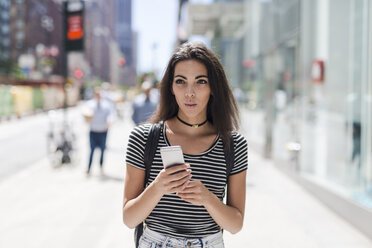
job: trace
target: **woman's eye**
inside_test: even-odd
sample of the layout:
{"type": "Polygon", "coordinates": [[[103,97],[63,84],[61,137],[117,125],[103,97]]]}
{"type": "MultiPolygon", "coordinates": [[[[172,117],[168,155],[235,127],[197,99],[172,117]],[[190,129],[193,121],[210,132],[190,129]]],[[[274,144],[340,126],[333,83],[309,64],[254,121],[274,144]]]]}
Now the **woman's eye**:
{"type": "Polygon", "coordinates": [[[177,84],[183,84],[184,82],[184,80],[178,79],[174,82],[177,84]]]}
{"type": "Polygon", "coordinates": [[[198,80],[197,82],[200,84],[206,84],[209,83],[205,80],[198,80]]]}

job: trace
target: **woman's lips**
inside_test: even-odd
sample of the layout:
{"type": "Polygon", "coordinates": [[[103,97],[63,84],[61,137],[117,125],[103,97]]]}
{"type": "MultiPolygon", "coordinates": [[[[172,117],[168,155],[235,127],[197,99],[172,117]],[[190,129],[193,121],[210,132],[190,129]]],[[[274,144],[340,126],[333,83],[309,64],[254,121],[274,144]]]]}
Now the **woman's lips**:
{"type": "Polygon", "coordinates": [[[195,104],[185,104],[186,107],[191,108],[195,107],[197,105],[195,104]]]}

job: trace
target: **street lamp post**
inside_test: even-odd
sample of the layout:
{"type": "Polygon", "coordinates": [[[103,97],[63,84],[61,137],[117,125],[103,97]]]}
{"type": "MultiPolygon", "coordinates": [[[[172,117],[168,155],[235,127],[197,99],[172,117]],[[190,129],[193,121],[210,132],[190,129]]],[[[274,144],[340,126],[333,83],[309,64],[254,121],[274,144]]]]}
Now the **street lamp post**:
{"type": "Polygon", "coordinates": [[[82,51],[84,48],[84,24],[83,20],[84,4],[82,0],[73,0],[69,1],[67,0],[63,2],[63,37],[64,51],[62,55],[64,63],[63,64],[63,69],[64,83],[63,87],[64,95],[64,102],[63,107],[64,111],[63,126],[62,143],[59,145],[63,148],[61,153],[63,153],[61,162],[62,164],[71,162],[71,156],[70,154],[72,150],[71,143],[68,136],[67,111],[67,94],[66,87],[68,84],[68,53],[71,51],[82,51]]]}

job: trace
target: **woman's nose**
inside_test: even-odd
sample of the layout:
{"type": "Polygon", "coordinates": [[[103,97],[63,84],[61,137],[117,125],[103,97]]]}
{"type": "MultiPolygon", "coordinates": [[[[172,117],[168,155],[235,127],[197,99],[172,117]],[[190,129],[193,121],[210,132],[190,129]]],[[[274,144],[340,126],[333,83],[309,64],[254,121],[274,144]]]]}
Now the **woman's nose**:
{"type": "Polygon", "coordinates": [[[188,97],[194,97],[195,95],[195,91],[193,86],[188,86],[186,89],[185,96],[188,97]]]}

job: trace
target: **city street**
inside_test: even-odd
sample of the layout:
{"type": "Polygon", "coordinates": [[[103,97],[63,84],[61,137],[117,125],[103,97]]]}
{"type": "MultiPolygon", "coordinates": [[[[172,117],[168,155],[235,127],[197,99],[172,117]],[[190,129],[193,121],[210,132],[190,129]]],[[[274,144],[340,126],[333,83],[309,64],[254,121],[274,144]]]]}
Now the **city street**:
{"type": "Polygon", "coordinates": [[[46,156],[46,139],[45,130],[47,130],[46,114],[41,114],[31,118],[27,118],[22,120],[15,120],[2,123],[0,130],[0,145],[2,149],[0,149],[0,157],[3,165],[0,168],[0,180],[1,180],[21,170],[46,156]],[[22,156],[16,156],[17,153],[22,153],[22,156]],[[33,147],[33,150],[28,148],[33,147]]]}
{"type": "MultiPolygon", "coordinates": [[[[87,177],[85,173],[88,156],[88,126],[84,121],[78,108],[71,109],[69,114],[77,138],[76,145],[79,156],[76,164],[57,167],[52,166],[46,155],[46,139],[49,117],[44,113],[9,122],[0,123],[0,142],[2,149],[0,156],[2,163],[0,174],[0,194],[1,198],[0,213],[0,247],[8,248],[41,248],[58,247],[79,248],[83,247],[96,248],[133,247],[133,230],[128,229],[122,222],[122,210],[123,180],[125,172],[125,160],[126,142],[133,126],[130,116],[130,103],[126,103],[123,113],[123,118],[116,121],[109,132],[107,152],[105,156],[105,174],[101,177],[98,166],[99,151],[95,154],[91,176],[87,177]]],[[[245,223],[242,231],[235,235],[224,231],[225,247],[286,248],[365,248],[372,247],[372,241],[368,239],[356,229],[326,207],[310,194],[285,175],[276,169],[272,161],[263,159],[255,149],[249,149],[249,166],[247,176],[247,186],[245,223]]],[[[246,137],[249,143],[250,137],[246,137]]]]}
{"type": "MultiPolygon", "coordinates": [[[[48,134],[52,129],[57,137],[62,128],[62,124],[64,119],[64,114],[62,110],[53,111],[45,112],[32,116],[28,116],[21,119],[13,119],[10,121],[4,121],[0,126],[0,145],[2,148],[0,151],[0,158],[3,164],[0,168],[0,181],[24,169],[46,157],[48,153],[48,134]],[[16,156],[21,153],[23,156],[16,156]]],[[[80,131],[85,129],[81,117],[81,113],[79,113],[77,108],[72,108],[67,112],[66,119],[68,123],[73,124],[73,129],[78,141],[82,140],[81,138],[87,134],[80,131]]]]}

